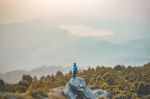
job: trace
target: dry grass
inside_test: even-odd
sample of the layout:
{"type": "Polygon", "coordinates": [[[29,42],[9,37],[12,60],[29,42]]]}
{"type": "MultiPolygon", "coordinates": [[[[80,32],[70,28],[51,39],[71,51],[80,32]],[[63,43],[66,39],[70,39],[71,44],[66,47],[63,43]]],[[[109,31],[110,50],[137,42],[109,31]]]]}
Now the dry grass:
{"type": "Polygon", "coordinates": [[[68,98],[63,95],[59,95],[55,93],[49,93],[48,96],[49,98],[47,99],[66,99],[68,98]]]}

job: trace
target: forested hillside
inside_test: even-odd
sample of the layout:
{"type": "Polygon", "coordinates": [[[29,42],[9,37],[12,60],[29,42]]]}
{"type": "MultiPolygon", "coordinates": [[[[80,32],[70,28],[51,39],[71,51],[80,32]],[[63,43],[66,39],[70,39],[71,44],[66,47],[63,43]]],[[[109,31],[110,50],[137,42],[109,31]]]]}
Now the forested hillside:
{"type": "MultiPolygon", "coordinates": [[[[90,88],[95,89],[99,88],[104,89],[112,93],[113,99],[150,99],[150,63],[149,63],[142,66],[135,66],[137,67],[130,66],[118,65],[113,68],[112,67],[98,66],[95,68],[90,68],[89,66],[88,70],[78,71],[78,76],[82,77],[86,80],[87,84],[90,88]]],[[[67,74],[63,74],[62,72],[58,71],[55,75],[51,75],[43,76],[39,79],[38,80],[36,76],[32,77],[29,75],[25,75],[23,76],[21,81],[20,81],[16,84],[11,84],[5,83],[1,78],[0,83],[0,99],[11,99],[12,95],[18,99],[40,99],[43,97],[48,97],[48,95],[49,89],[58,87],[63,86],[67,83],[72,76],[72,72],[70,71],[69,70],[67,74]]]]}

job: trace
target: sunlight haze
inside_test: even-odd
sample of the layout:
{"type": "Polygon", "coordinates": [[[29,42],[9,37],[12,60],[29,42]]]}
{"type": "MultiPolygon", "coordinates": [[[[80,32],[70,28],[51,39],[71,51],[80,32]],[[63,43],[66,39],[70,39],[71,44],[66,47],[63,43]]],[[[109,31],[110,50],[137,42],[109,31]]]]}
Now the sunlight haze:
{"type": "Polygon", "coordinates": [[[117,64],[138,65],[150,62],[150,15],[149,11],[150,7],[150,0],[0,0],[0,72],[4,72],[12,70],[24,70],[22,69],[29,70],[41,66],[45,65],[49,66],[53,65],[58,66],[71,66],[75,60],[80,66],[89,66],[106,65],[113,66],[117,64]]]}

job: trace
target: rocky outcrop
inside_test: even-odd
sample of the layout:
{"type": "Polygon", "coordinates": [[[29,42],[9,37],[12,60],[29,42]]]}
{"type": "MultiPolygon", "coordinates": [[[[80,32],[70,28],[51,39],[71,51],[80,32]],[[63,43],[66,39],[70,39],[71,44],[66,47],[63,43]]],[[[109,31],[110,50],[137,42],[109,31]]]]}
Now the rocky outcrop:
{"type": "Polygon", "coordinates": [[[70,79],[70,80],[66,85],[64,90],[64,94],[70,99],[95,99],[96,98],[94,94],[91,89],[90,90],[87,86],[86,88],[86,83],[84,79],[82,78],[77,77],[74,79],[75,78],[70,79]]]}
{"type": "Polygon", "coordinates": [[[55,99],[53,98],[62,99],[111,99],[111,95],[108,91],[100,89],[91,90],[91,89],[86,86],[86,82],[83,78],[79,77],[74,78],[76,79],[71,78],[69,82],[67,83],[65,87],[59,87],[51,89],[50,90],[48,96],[49,94],[49,99],[55,99]]]}

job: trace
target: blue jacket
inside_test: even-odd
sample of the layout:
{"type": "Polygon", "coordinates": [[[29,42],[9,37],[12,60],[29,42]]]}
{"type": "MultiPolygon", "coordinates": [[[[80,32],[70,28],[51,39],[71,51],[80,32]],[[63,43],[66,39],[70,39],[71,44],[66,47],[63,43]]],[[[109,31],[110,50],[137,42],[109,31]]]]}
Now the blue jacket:
{"type": "Polygon", "coordinates": [[[78,70],[76,63],[74,63],[73,66],[73,72],[77,72],[78,70]]]}

